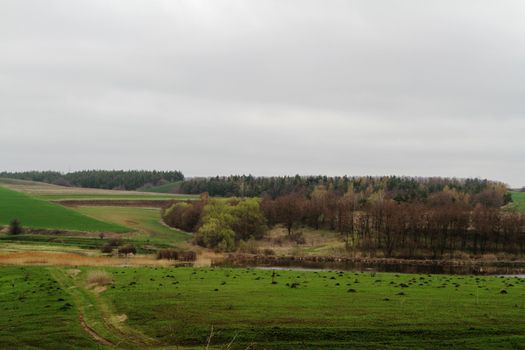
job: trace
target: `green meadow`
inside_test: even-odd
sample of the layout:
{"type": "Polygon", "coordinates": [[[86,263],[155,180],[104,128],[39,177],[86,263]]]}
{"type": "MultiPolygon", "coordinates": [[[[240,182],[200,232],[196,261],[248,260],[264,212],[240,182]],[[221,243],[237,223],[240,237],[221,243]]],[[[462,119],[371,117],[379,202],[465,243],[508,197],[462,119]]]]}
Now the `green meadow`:
{"type": "Polygon", "coordinates": [[[525,192],[511,192],[512,196],[513,203],[515,206],[517,208],[522,211],[525,211],[525,192]]]}
{"type": "Polygon", "coordinates": [[[39,194],[34,197],[50,201],[69,200],[116,200],[114,201],[123,200],[192,200],[199,197],[192,195],[180,195],[157,193],[143,193],[130,191],[126,194],[114,193],[84,193],[80,194],[76,193],[63,193],[59,194],[55,193],[47,194],[39,194]]]}
{"type": "Polygon", "coordinates": [[[166,344],[203,344],[213,325],[216,333],[214,339],[217,344],[226,344],[233,339],[240,345],[256,343],[263,349],[320,349],[353,348],[366,349],[407,348],[432,349],[452,347],[456,349],[479,348],[525,348],[525,280],[512,278],[457,276],[404,275],[380,273],[277,271],[272,278],[273,271],[249,269],[148,269],[108,269],[115,277],[115,285],[104,294],[119,312],[128,314],[130,326],[135,327],[166,344]]]}
{"type": "Polygon", "coordinates": [[[55,204],[31,197],[26,194],[0,187],[0,225],[8,225],[10,221],[16,218],[25,226],[35,228],[70,230],[98,232],[98,231],[121,232],[127,232],[129,229],[121,225],[104,222],[84,215],[71,209],[55,204]]]}
{"type": "Polygon", "coordinates": [[[164,225],[161,221],[160,209],[156,208],[128,207],[101,207],[78,207],[74,209],[83,214],[106,222],[110,222],[128,227],[138,233],[133,235],[134,240],[141,239],[156,243],[167,244],[176,244],[188,240],[192,235],[164,225]]]}
{"type": "Polygon", "coordinates": [[[104,268],[114,282],[102,289],[87,289],[85,276],[94,269],[69,270],[60,268],[30,267],[3,267],[0,294],[5,312],[1,314],[0,343],[14,348],[26,346],[46,334],[40,348],[53,348],[64,336],[71,337],[77,345],[87,348],[93,346],[79,327],[77,314],[81,314],[92,329],[121,348],[181,349],[188,348],[204,349],[213,326],[210,348],[225,349],[231,343],[230,349],[283,349],[525,349],[525,279],[490,277],[346,272],[270,270],[215,268],[104,268]]]}
{"type": "Polygon", "coordinates": [[[0,267],[0,349],[100,349],[100,346],[81,326],[77,307],[73,299],[51,274],[49,269],[37,267],[0,267]]]}
{"type": "Polygon", "coordinates": [[[139,190],[144,192],[163,193],[167,193],[171,194],[175,193],[176,190],[178,190],[182,182],[183,181],[175,181],[177,182],[172,182],[161,185],[145,188],[139,189],[139,190]]]}

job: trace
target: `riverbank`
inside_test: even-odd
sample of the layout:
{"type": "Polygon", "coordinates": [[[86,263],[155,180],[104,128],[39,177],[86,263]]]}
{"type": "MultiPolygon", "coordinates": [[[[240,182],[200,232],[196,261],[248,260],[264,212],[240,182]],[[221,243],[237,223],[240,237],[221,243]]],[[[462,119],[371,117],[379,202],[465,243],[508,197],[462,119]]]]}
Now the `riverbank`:
{"type": "Polygon", "coordinates": [[[464,259],[460,260],[416,259],[370,258],[360,258],[325,256],[280,256],[256,254],[235,254],[225,254],[223,258],[216,258],[211,261],[212,266],[253,267],[281,267],[354,271],[366,271],[412,273],[451,274],[464,275],[468,274],[483,275],[518,275],[525,274],[525,260],[498,260],[464,259]]]}

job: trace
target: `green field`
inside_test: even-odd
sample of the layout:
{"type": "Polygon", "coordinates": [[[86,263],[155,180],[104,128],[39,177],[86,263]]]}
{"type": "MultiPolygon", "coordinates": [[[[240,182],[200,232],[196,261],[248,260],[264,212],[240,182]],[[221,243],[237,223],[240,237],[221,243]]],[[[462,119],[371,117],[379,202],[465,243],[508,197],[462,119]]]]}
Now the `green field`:
{"type": "Polygon", "coordinates": [[[84,289],[87,269],[74,277],[61,268],[1,268],[4,281],[0,286],[0,294],[9,313],[1,315],[0,343],[16,346],[36,337],[33,328],[45,324],[47,345],[58,341],[63,336],[53,323],[45,323],[41,318],[65,317],[71,322],[66,332],[84,342],[74,321],[75,309],[84,315],[90,326],[106,338],[120,344],[119,348],[171,348],[175,346],[203,348],[212,325],[215,331],[211,344],[216,348],[224,348],[234,338],[232,349],[245,349],[248,344],[254,344],[254,349],[464,349],[525,349],[525,280],[516,278],[433,275],[417,275],[377,273],[277,271],[272,285],[272,270],[212,268],[106,268],[115,282],[105,291],[98,293],[84,289]],[[57,302],[58,295],[75,306],[66,312],[61,310],[64,303],[57,302]],[[24,316],[24,320],[13,323],[8,333],[3,329],[16,317],[24,316]],[[111,323],[118,315],[127,319],[119,327],[111,323]],[[17,279],[15,288],[8,283],[15,275],[17,279]],[[56,287],[49,296],[48,283],[56,287]],[[21,277],[28,274],[30,281],[23,281],[21,277]],[[41,308],[48,311],[29,312],[41,308]],[[19,294],[29,298],[19,300],[19,294]]]}
{"type": "Polygon", "coordinates": [[[61,186],[39,182],[13,179],[4,178],[0,178],[0,186],[10,189],[25,193],[34,197],[50,201],[59,200],[152,200],[169,200],[173,199],[184,200],[189,200],[199,198],[195,195],[174,194],[150,191],[152,192],[130,191],[86,188],[70,187],[61,186]]]}
{"type": "Polygon", "coordinates": [[[525,192],[511,192],[512,196],[513,203],[515,206],[517,208],[522,211],[525,211],[525,192]]]}
{"type": "Polygon", "coordinates": [[[48,269],[29,267],[1,267],[0,272],[0,348],[6,349],[102,349],[82,328],[79,321],[78,310],[73,300],[64,288],[53,278],[48,269]]]}
{"type": "Polygon", "coordinates": [[[133,235],[134,240],[142,239],[157,243],[174,244],[188,240],[191,235],[169,227],[162,224],[160,214],[160,209],[152,208],[120,207],[78,207],[74,209],[83,214],[106,222],[110,222],[131,228],[138,233],[133,235]]]}
{"type": "Polygon", "coordinates": [[[76,193],[68,194],[69,193],[61,194],[44,194],[36,195],[35,197],[49,201],[66,200],[173,200],[192,200],[198,197],[194,195],[180,195],[156,193],[152,193],[144,194],[130,191],[129,193],[123,194],[119,193],[115,194],[108,193],[104,194],[74,194],[76,193]]]}
{"type": "Polygon", "coordinates": [[[126,232],[130,229],[120,225],[104,222],[87,216],[68,208],[31,197],[25,194],[0,187],[0,225],[7,225],[12,220],[17,218],[25,227],[53,229],[71,230],[96,232],[100,231],[119,232],[126,232]]]}
{"type": "Polygon", "coordinates": [[[183,181],[175,181],[177,182],[173,182],[162,185],[146,188],[139,189],[139,190],[144,192],[163,193],[168,193],[172,194],[176,192],[179,188],[182,182],[183,181]]]}
{"type": "Polygon", "coordinates": [[[266,349],[371,348],[474,348],[525,348],[525,287],[524,280],[514,279],[412,275],[280,271],[272,284],[271,271],[243,269],[178,269],[174,270],[146,269],[135,271],[110,268],[117,280],[115,288],[109,289],[105,295],[115,306],[118,311],[128,315],[130,325],[168,344],[198,344],[204,341],[212,325],[218,333],[215,342],[225,344],[235,337],[238,344],[256,342],[266,349]],[[505,289],[509,294],[500,294],[505,289]]]}
{"type": "MultiPolygon", "coordinates": [[[[160,220],[160,210],[153,208],[117,207],[75,207],[75,211],[92,218],[122,227],[126,227],[129,232],[120,235],[127,243],[131,243],[137,247],[139,253],[150,253],[159,248],[173,247],[180,243],[184,242],[191,238],[190,234],[163,225],[160,220]]],[[[99,249],[108,241],[100,239],[97,235],[89,236],[75,236],[55,235],[33,234],[22,234],[18,235],[0,235],[0,242],[46,247],[80,248],[85,249],[99,249]]]]}

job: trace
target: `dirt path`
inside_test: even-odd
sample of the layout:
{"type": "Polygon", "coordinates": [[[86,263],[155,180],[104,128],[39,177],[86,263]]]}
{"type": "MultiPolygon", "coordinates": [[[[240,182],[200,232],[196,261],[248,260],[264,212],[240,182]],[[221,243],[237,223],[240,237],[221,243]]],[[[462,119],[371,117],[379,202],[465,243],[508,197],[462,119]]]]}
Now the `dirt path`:
{"type": "Polygon", "coordinates": [[[92,328],[86,323],[82,314],[80,314],[79,317],[80,323],[83,329],[89,334],[99,343],[103,345],[112,347],[116,347],[116,344],[100,335],[92,328]]]}
{"type": "Polygon", "coordinates": [[[75,270],[66,270],[62,268],[51,268],[51,274],[59,284],[72,298],[79,315],[79,322],[83,329],[99,344],[115,348],[133,348],[137,346],[145,348],[159,344],[156,340],[129,326],[124,322],[128,319],[126,315],[117,315],[114,311],[112,306],[102,297],[103,290],[96,291],[86,289],[84,281],[85,275],[75,270]]]}

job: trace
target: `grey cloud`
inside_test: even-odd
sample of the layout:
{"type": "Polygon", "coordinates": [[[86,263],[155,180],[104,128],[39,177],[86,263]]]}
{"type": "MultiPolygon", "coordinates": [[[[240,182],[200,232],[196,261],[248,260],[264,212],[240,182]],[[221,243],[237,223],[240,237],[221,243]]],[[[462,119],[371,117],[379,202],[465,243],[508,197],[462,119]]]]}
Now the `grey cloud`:
{"type": "Polygon", "coordinates": [[[414,175],[477,176],[503,180],[517,187],[525,184],[523,159],[525,120],[525,21],[525,5],[520,1],[268,1],[28,1],[5,0],[0,5],[0,165],[1,169],[179,168],[189,175],[252,173],[258,175],[287,174],[395,174],[414,175]]]}

